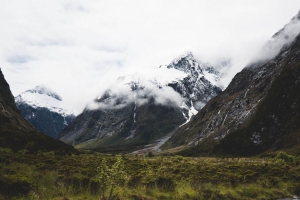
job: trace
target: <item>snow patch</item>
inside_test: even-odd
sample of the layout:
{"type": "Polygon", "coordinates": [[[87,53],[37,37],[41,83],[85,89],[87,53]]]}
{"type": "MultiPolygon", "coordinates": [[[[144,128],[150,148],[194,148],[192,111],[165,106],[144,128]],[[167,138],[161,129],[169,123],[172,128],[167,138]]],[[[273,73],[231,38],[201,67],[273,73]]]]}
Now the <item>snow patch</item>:
{"type": "Polygon", "coordinates": [[[244,97],[245,99],[249,90],[248,88],[245,93],[244,97]]]}
{"type": "Polygon", "coordinates": [[[226,114],[224,119],[222,125],[223,126],[226,120],[227,116],[227,115],[229,111],[226,113],[226,114]]]}
{"type": "Polygon", "coordinates": [[[217,75],[210,73],[209,72],[204,70],[203,73],[205,78],[213,84],[211,85],[218,85],[218,82],[217,82],[220,77],[217,76],[217,75]]]}
{"type": "Polygon", "coordinates": [[[188,116],[189,114],[188,119],[185,115],[184,113],[184,115],[187,120],[186,122],[179,126],[180,127],[181,127],[189,122],[193,116],[197,114],[199,112],[194,108],[193,103],[191,100],[191,106],[189,109],[188,107],[184,102],[181,107],[182,108],[188,109],[188,116]]]}

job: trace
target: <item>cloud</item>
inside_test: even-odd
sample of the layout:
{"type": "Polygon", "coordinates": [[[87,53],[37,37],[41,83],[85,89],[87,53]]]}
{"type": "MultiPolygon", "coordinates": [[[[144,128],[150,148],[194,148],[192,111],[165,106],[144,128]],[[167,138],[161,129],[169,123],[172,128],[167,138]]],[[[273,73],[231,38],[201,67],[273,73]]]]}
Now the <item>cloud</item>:
{"type": "Polygon", "coordinates": [[[235,74],[248,64],[271,36],[290,20],[300,7],[300,0],[267,0],[263,1],[253,0],[242,1],[232,0],[191,1],[173,0],[160,1],[156,0],[150,1],[129,0],[123,1],[109,0],[62,0],[42,1],[38,0],[18,1],[2,0],[0,10],[0,66],[15,96],[28,89],[40,84],[47,85],[60,95],[79,112],[98,94],[103,93],[120,76],[166,64],[189,49],[199,61],[212,63],[221,58],[230,58],[234,66],[227,72],[228,76],[223,79],[223,84],[227,85],[235,74]]]}
{"type": "MultiPolygon", "coordinates": [[[[148,71],[140,74],[136,73],[128,76],[118,78],[116,82],[109,87],[104,93],[99,95],[95,100],[91,102],[87,105],[86,109],[92,110],[97,109],[119,109],[133,103],[139,106],[149,102],[149,101],[154,100],[154,103],[158,105],[174,106],[178,106],[182,104],[184,100],[179,93],[175,92],[174,89],[166,85],[169,80],[166,81],[165,76],[161,79],[155,75],[164,72],[166,68],[159,68],[154,70],[148,71]],[[153,73],[146,73],[151,72],[153,73]]],[[[178,70],[172,69],[168,69],[169,73],[173,74],[178,70]]],[[[178,77],[183,77],[182,73],[177,73],[178,77]]],[[[171,77],[175,78],[172,74],[171,77]]]]}
{"type": "Polygon", "coordinates": [[[9,63],[18,64],[23,64],[29,62],[30,60],[34,60],[33,59],[31,56],[25,55],[12,55],[8,57],[7,60],[9,63]]]}
{"type": "Polygon", "coordinates": [[[64,9],[69,12],[76,11],[74,12],[80,11],[78,12],[88,13],[89,11],[89,9],[80,4],[76,3],[75,4],[73,3],[74,4],[70,3],[65,3],[64,5],[64,9]]]}
{"type": "Polygon", "coordinates": [[[254,57],[256,58],[253,58],[252,62],[256,62],[261,61],[263,62],[271,59],[275,57],[281,51],[284,46],[287,46],[293,42],[297,35],[299,35],[300,31],[300,10],[298,14],[296,17],[295,17],[272,37],[272,39],[267,42],[259,53],[259,54],[254,57]]]}

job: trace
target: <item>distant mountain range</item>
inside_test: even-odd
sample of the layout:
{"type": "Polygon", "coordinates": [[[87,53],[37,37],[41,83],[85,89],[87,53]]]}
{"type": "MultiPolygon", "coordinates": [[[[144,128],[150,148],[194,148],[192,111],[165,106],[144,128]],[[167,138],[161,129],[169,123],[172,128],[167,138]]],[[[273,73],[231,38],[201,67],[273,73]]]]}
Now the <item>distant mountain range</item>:
{"type": "Polygon", "coordinates": [[[75,119],[76,115],[62,99],[59,95],[43,85],[38,85],[34,89],[28,90],[15,97],[15,101],[17,106],[20,110],[22,114],[37,130],[46,134],[54,138],[57,138],[59,133],[75,119]]]}
{"type": "Polygon", "coordinates": [[[203,63],[197,62],[191,52],[187,52],[175,59],[167,66],[162,66],[142,73],[138,73],[120,77],[112,86],[108,88],[104,94],[98,97],[88,105],[85,109],[69,126],[64,129],[60,135],[60,139],[67,143],[75,145],[80,148],[94,149],[101,151],[130,151],[143,148],[147,145],[159,142],[160,140],[170,136],[178,127],[186,123],[213,97],[219,94],[222,90],[219,85],[219,81],[222,76],[221,69],[231,66],[230,60],[221,62],[217,66],[213,66],[208,63],[203,63]]]}

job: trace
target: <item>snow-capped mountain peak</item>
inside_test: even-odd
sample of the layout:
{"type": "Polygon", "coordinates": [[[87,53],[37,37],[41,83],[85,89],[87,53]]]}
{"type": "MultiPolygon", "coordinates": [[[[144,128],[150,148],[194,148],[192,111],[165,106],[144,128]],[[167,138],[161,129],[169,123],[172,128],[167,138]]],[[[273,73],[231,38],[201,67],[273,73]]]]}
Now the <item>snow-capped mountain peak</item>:
{"type": "Polygon", "coordinates": [[[222,89],[220,86],[219,81],[222,76],[221,70],[225,67],[230,67],[230,60],[222,61],[215,65],[210,64],[197,61],[191,52],[186,52],[175,59],[168,65],[161,65],[160,67],[146,70],[125,76],[119,77],[116,82],[107,89],[104,94],[99,95],[94,101],[87,105],[86,109],[91,110],[120,109],[130,104],[141,106],[142,105],[151,102],[151,97],[158,104],[168,106],[172,105],[181,109],[183,115],[187,122],[208,102],[208,100],[220,93],[222,89]]]}
{"type": "Polygon", "coordinates": [[[168,66],[160,66],[159,68],[155,68],[147,70],[145,70],[141,72],[119,77],[116,84],[129,85],[131,89],[131,90],[135,90],[138,88],[143,88],[150,84],[158,87],[165,86],[169,83],[180,80],[188,76],[187,74],[182,71],[178,70],[174,68],[172,69],[166,67],[168,66]]]}
{"type": "Polygon", "coordinates": [[[34,88],[21,93],[21,94],[16,97],[15,98],[16,104],[26,104],[34,108],[46,108],[53,112],[60,114],[63,116],[73,115],[77,115],[76,114],[64,101],[63,103],[61,96],[54,92],[50,89],[43,85],[39,85],[34,88]]]}
{"type": "Polygon", "coordinates": [[[171,86],[169,85],[175,82],[182,81],[185,79],[189,79],[193,83],[199,82],[203,77],[212,84],[217,86],[223,89],[222,85],[220,85],[220,80],[223,76],[224,68],[230,67],[231,63],[230,59],[223,60],[213,65],[209,63],[200,62],[196,60],[191,52],[187,51],[180,56],[173,60],[170,64],[166,65],[161,65],[160,67],[146,70],[128,75],[119,77],[114,86],[120,87],[120,85],[126,85],[130,86],[129,90],[135,90],[138,88],[143,88],[150,83],[155,85],[159,88],[166,86],[171,86]]]}
{"type": "Polygon", "coordinates": [[[60,101],[62,101],[62,100],[61,96],[56,93],[49,88],[43,85],[39,85],[37,86],[33,89],[25,91],[25,92],[34,93],[43,94],[54,98],[60,101]]]}
{"type": "Polygon", "coordinates": [[[32,89],[26,91],[15,97],[15,101],[17,106],[21,112],[24,118],[28,120],[32,124],[33,124],[38,131],[45,133],[45,134],[54,138],[57,138],[61,130],[67,126],[75,119],[76,113],[62,99],[60,95],[43,85],[39,85],[32,89]]]}
{"type": "Polygon", "coordinates": [[[186,51],[186,52],[174,59],[171,63],[175,64],[174,65],[178,64],[178,63],[181,59],[192,60],[194,59],[193,53],[190,51],[186,51]]]}
{"type": "Polygon", "coordinates": [[[174,68],[178,70],[183,71],[186,73],[193,73],[195,70],[198,74],[202,74],[203,76],[202,70],[199,64],[194,57],[192,53],[193,52],[188,51],[186,52],[177,58],[172,61],[167,67],[170,68],[174,68]]]}
{"type": "Polygon", "coordinates": [[[170,69],[174,68],[174,69],[182,71],[195,80],[195,82],[200,79],[204,77],[207,80],[213,85],[217,85],[219,87],[223,90],[225,88],[221,83],[220,79],[221,80],[225,75],[226,70],[231,67],[231,59],[221,59],[213,64],[212,64],[208,62],[203,62],[196,60],[192,53],[193,52],[188,51],[183,54],[172,61],[172,62],[166,67],[170,69]]]}

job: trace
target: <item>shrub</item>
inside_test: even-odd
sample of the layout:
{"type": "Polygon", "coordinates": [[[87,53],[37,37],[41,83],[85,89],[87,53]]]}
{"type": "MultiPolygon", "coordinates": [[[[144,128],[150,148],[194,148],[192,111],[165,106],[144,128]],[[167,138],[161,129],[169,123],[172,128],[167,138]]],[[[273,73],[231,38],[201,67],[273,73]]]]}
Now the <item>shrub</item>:
{"type": "Polygon", "coordinates": [[[33,188],[33,184],[32,183],[28,178],[17,174],[12,174],[14,175],[4,175],[0,177],[0,192],[3,194],[11,195],[16,194],[28,194],[31,189],[33,188]]]}
{"type": "Polygon", "coordinates": [[[148,157],[153,157],[154,156],[153,152],[149,151],[151,152],[148,152],[148,157]]]}
{"type": "Polygon", "coordinates": [[[176,184],[175,183],[171,178],[161,177],[159,177],[156,183],[158,188],[164,191],[174,191],[175,189],[176,184]]]}
{"type": "Polygon", "coordinates": [[[39,148],[37,142],[33,141],[31,141],[27,143],[25,147],[25,150],[28,152],[26,153],[32,154],[36,154],[38,152],[39,148]]]}
{"type": "Polygon", "coordinates": [[[277,160],[281,159],[286,162],[293,162],[294,158],[294,156],[286,154],[285,152],[280,152],[276,155],[275,159],[277,160]]]}
{"type": "Polygon", "coordinates": [[[128,183],[128,187],[133,188],[134,188],[138,187],[141,183],[141,177],[139,176],[131,176],[129,182],[128,183]]]}
{"type": "Polygon", "coordinates": [[[299,196],[300,194],[300,184],[298,183],[297,185],[296,183],[293,189],[293,192],[294,194],[299,196]]]}
{"type": "Polygon", "coordinates": [[[219,190],[205,189],[203,189],[199,191],[200,195],[203,199],[215,199],[214,197],[218,195],[220,192],[219,190]]]}
{"type": "Polygon", "coordinates": [[[90,193],[96,195],[94,194],[98,194],[99,190],[100,184],[98,180],[92,179],[90,182],[90,193]]]}

